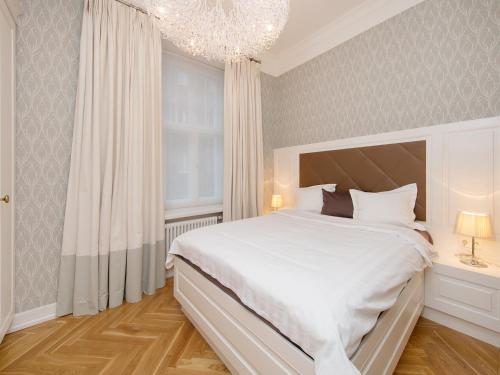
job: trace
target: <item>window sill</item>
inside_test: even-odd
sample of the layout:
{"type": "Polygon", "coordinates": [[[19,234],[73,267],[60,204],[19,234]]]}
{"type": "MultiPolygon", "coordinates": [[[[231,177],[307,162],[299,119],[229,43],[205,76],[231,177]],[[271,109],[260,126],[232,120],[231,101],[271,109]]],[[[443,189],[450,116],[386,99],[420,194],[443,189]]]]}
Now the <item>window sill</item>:
{"type": "Polygon", "coordinates": [[[211,205],[207,206],[201,206],[184,208],[165,210],[165,220],[170,220],[184,218],[188,218],[192,216],[206,215],[211,214],[221,213],[223,209],[221,205],[211,205]]]}

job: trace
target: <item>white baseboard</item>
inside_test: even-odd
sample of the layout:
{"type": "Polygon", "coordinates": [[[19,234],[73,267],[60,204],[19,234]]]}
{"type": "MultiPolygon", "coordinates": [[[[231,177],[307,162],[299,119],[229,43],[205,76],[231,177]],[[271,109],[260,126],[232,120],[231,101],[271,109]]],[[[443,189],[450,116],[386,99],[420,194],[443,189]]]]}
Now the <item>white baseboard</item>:
{"type": "Polygon", "coordinates": [[[18,313],[15,314],[11,325],[7,333],[11,333],[46,321],[51,320],[56,318],[56,303],[46,305],[30,310],[18,313]]]}
{"type": "Polygon", "coordinates": [[[452,316],[429,307],[424,307],[424,310],[422,314],[423,317],[447,327],[495,346],[500,348],[500,333],[491,330],[466,321],[452,316]]]}

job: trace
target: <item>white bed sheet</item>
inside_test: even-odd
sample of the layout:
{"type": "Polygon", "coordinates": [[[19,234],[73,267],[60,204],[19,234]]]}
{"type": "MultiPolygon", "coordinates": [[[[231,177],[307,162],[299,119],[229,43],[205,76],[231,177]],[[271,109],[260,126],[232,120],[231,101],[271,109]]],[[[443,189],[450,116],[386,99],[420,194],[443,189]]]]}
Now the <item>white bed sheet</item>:
{"type": "Polygon", "coordinates": [[[413,230],[393,225],[363,223],[352,219],[346,219],[293,210],[285,210],[277,213],[256,218],[226,223],[190,231],[176,239],[167,258],[167,267],[171,266],[174,254],[183,256],[233,291],[245,305],[267,320],[314,359],[317,375],[346,374],[360,374],[349,359],[358,347],[363,336],[373,328],[380,313],[392,307],[405,284],[414,274],[431,265],[431,258],[434,254],[432,246],[413,230]]]}

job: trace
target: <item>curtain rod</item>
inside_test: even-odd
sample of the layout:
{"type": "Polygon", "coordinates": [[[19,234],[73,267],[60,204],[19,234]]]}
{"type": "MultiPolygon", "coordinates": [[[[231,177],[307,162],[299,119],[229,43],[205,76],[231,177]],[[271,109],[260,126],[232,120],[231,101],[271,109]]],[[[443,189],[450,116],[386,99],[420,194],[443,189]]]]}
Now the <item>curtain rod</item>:
{"type": "Polygon", "coordinates": [[[250,57],[249,60],[258,64],[261,64],[262,63],[261,60],[255,59],[257,58],[250,57]]]}
{"type": "Polygon", "coordinates": [[[124,5],[132,8],[142,13],[147,14],[149,13],[143,9],[142,8],[131,3],[125,0],[114,0],[124,5]]]}
{"type": "MultiPolygon", "coordinates": [[[[150,14],[143,9],[125,0],[114,0],[124,5],[132,8],[136,10],[145,14],[149,15],[150,14]]],[[[261,60],[251,57],[249,57],[249,60],[254,62],[258,64],[261,64],[261,60]]]]}

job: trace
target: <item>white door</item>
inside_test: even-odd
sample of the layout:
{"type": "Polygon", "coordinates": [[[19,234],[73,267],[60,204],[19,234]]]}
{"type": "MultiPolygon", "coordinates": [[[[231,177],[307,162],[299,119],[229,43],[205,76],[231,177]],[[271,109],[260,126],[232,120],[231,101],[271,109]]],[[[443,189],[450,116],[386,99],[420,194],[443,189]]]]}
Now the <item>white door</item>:
{"type": "Polygon", "coordinates": [[[0,0],[0,343],[11,323],[14,313],[14,208],[13,204],[14,186],[14,125],[15,83],[14,67],[15,47],[15,24],[7,6],[5,0],[0,0]]]}

